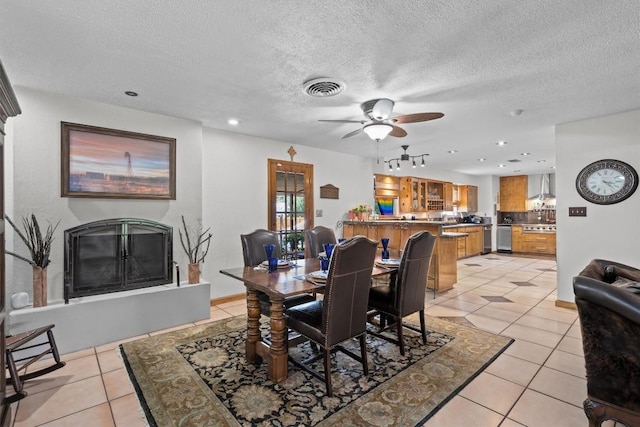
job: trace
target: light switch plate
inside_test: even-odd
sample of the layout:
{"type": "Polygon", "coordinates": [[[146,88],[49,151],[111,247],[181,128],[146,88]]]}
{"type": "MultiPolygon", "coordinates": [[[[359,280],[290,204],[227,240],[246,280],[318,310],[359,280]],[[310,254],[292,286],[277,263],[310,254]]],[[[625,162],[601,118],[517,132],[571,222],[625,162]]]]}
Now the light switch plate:
{"type": "Polygon", "coordinates": [[[569,215],[570,217],[577,216],[586,217],[587,215],[587,208],[585,207],[569,207],[569,215]]]}
{"type": "Polygon", "coordinates": [[[323,210],[321,209],[316,209],[316,217],[322,217],[323,215],[323,210]]]}

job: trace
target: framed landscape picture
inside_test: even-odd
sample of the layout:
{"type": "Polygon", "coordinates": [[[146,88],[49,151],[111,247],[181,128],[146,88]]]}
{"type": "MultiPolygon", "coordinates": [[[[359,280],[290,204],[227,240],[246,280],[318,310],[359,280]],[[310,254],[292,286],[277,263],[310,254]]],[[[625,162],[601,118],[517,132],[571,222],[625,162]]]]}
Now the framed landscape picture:
{"type": "Polygon", "coordinates": [[[62,160],[62,197],[124,198],[147,199],[161,199],[176,200],[176,172],[175,167],[176,139],[164,137],[65,122],[61,122],[62,160]]]}

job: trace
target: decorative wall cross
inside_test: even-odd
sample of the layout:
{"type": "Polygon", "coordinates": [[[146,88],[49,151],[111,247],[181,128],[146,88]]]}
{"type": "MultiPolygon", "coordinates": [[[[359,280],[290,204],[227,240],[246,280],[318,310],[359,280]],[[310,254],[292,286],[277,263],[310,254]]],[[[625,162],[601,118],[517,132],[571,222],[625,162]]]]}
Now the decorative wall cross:
{"type": "Polygon", "coordinates": [[[288,149],[288,153],[290,156],[292,162],[294,159],[294,157],[297,153],[293,147],[294,146],[290,146],[290,148],[288,149]]]}

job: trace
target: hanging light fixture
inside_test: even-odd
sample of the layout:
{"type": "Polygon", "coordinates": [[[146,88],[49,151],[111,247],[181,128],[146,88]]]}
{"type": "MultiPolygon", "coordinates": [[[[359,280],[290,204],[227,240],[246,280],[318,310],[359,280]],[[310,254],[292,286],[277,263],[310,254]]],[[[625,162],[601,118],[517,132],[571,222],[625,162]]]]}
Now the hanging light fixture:
{"type": "Polygon", "coordinates": [[[372,139],[378,141],[386,138],[389,133],[393,130],[393,126],[389,124],[385,123],[372,123],[367,125],[363,127],[364,132],[372,139]]]}
{"type": "Polygon", "coordinates": [[[393,169],[392,162],[396,162],[396,169],[400,171],[400,161],[412,161],[412,169],[417,167],[415,159],[420,158],[422,159],[420,167],[425,167],[425,156],[429,156],[428,152],[423,154],[417,155],[410,155],[406,152],[409,146],[404,144],[402,147],[404,152],[399,158],[395,158],[383,161],[387,163],[391,172],[393,169]]]}

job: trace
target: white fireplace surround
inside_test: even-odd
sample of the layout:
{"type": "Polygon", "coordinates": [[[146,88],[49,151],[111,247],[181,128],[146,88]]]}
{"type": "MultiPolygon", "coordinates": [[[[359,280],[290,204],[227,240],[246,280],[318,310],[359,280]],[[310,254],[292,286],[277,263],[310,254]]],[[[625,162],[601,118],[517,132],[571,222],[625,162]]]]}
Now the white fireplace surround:
{"type": "Polygon", "coordinates": [[[71,299],[68,305],[61,303],[35,308],[26,308],[14,310],[9,313],[9,334],[11,335],[50,324],[55,324],[53,331],[59,353],[64,354],[168,328],[210,318],[210,282],[202,282],[198,284],[181,283],[179,288],[175,283],[127,291],[71,299]]]}

